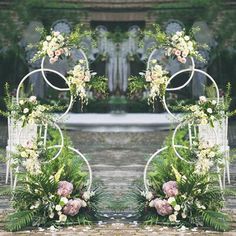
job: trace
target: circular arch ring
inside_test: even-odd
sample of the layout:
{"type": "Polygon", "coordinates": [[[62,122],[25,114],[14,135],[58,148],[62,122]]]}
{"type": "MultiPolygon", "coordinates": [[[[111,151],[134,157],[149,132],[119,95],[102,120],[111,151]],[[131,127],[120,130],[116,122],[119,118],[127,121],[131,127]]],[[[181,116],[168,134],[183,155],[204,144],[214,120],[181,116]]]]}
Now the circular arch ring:
{"type": "MultiPolygon", "coordinates": [[[[72,151],[74,152],[81,157],[86,164],[89,172],[89,181],[87,189],[87,191],[90,191],[91,190],[92,182],[92,170],[88,161],[84,155],[76,149],[72,147],[68,146],[67,148],[72,151]]],[[[53,145],[55,146],[51,146],[50,149],[57,148],[61,148],[61,145],[53,145]]]]}
{"type": "MultiPolygon", "coordinates": [[[[187,68],[189,69],[184,69],[175,73],[175,74],[171,76],[171,77],[168,81],[166,86],[168,86],[172,79],[176,76],[184,72],[188,72],[190,71],[192,76],[195,73],[193,72],[198,72],[204,75],[209,79],[211,80],[216,90],[217,98],[217,106],[219,103],[219,90],[217,85],[214,79],[207,73],[206,72],[199,69],[191,68],[187,68]]],[[[169,114],[176,120],[181,121],[181,119],[177,118],[168,108],[166,103],[165,94],[162,98],[164,107],[169,114]]],[[[192,78],[191,75],[187,82],[183,85],[176,88],[167,88],[166,91],[172,91],[179,90],[184,87],[191,81],[192,78]]]]}
{"type": "MultiPolygon", "coordinates": [[[[147,177],[147,170],[151,162],[154,158],[155,157],[160,153],[165,150],[171,147],[166,146],[156,151],[149,159],[146,165],[145,166],[144,172],[143,175],[143,179],[144,183],[145,191],[148,192],[148,188],[147,177]]],[[[181,147],[180,145],[176,145],[176,147],[181,147]]],[[[187,148],[183,146],[182,148],[188,149],[187,148]]]]}
{"type": "MultiPolygon", "coordinates": [[[[192,161],[188,161],[183,158],[178,152],[176,149],[176,147],[181,148],[188,149],[190,148],[182,145],[179,145],[175,144],[175,137],[179,128],[185,125],[187,125],[185,124],[189,122],[190,121],[187,121],[183,122],[177,125],[173,133],[171,143],[173,149],[178,158],[186,162],[186,163],[193,164],[195,163],[192,161]]],[[[216,143],[218,143],[218,138],[216,130],[213,128],[214,133],[215,135],[216,143]]]]}
{"type": "MultiPolygon", "coordinates": [[[[67,81],[65,77],[60,73],[54,70],[50,69],[45,69],[39,68],[41,69],[37,69],[30,72],[26,75],[23,78],[19,84],[17,88],[16,99],[17,104],[19,104],[19,99],[20,89],[22,85],[27,78],[33,74],[40,72],[43,74],[45,72],[43,71],[55,73],[56,74],[62,78],[66,81],[67,81]]],[[[73,97],[71,94],[70,98],[70,102],[68,107],[66,111],[56,119],[55,118],[56,123],[57,121],[62,119],[70,110],[73,104],[73,97]]],[[[69,87],[68,89],[62,91],[69,91],[70,91],[69,87]]],[[[61,91],[63,90],[59,90],[61,91]]],[[[47,83],[47,80],[46,81],[47,83]]]]}
{"type": "MultiPolygon", "coordinates": [[[[54,125],[59,132],[61,139],[61,144],[59,145],[55,145],[59,147],[60,147],[59,151],[57,152],[53,158],[47,161],[41,163],[44,164],[49,163],[57,158],[58,158],[58,157],[61,153],[63,149],[64,145],[64,137],[62,132],[60,128],[57,124],[53,122],[52,124],[54,125]]],[[[20,143],[22,132],[23,131],[25,127],[21,127],[18,138],[18,142],[20,145],[20,143]]],[[[53,148],[55,146],[48,146],[50,147],[46,147],[49,149],[53,148]]]]}

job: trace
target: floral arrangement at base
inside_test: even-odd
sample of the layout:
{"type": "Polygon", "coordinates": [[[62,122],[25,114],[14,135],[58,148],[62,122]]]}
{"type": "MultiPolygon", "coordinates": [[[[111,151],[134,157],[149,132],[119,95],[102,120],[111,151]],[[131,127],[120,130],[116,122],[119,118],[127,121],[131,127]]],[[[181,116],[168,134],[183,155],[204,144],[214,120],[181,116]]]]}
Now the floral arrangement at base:
{"type": "MultiPolygon", "coordinates": [[[[14,212],[9,214],[6,219],[6,229],[10,231],[16,231],[31,227],[48,227],[53,226],[57,227],[70,225],[83,224],[90,224],[94,221],[96,221],[99,215],[97,206],[102,196],[101,190],[97,187],[90,191],[87,188],[87,173],[83,171],[83,162],[78,156],[69,149],[65,147],[59,157],[55,160],[40,166],[40,171],[38,172],[25,171],[21,170],[18,174],[19,181],[16,189],[11,191],[5,190],[0,194],[3,195],[9,194],[12,198],[12,205],[14,212]]],[[[52,145],[58,142],[58,134],[54,131],[50,131],[52,138],[50,142],[52,145]]],[[[58,150],[49,149],[44,154],[50,161],[50,157],[53,157],[58,150]]],[[[66,136],[66,146],[72,142],[66,136]]]]}
{"type": "MultiPolygon", "coordinates": [[[[224,205],[225,193],[218,185],[217,175],[210,171],[202,171],[198,172],[199,168],[182,160],[177,158],[172,148],[167,148],[153,161],[152,168],[148,175],[148,191],[143,191],[140,186],[136,189],[136,193],[134,195],[137,205],[137,215],[140,221],[142,221],[146,224],[160,224],[180,227],[184,226],[189,227],[209,227],[215,230],[221,231],[225,231],[229,229],[229,224],[230,218],[222,209],[224,205]]],[[[177,139],[184,146],[186,132],[179,132],[177,139]]],[[[180,150],[182,156],[185,156],[187,160],[190,153],[185,150],[180,150]]],[[[168,139],[166,142],[167,144],[172,141],[168,139]]],[[[198,153],[202,153],[203,149],[198,153]]],[[[213,153],[213,150],[209,151],[213,153]]]]}

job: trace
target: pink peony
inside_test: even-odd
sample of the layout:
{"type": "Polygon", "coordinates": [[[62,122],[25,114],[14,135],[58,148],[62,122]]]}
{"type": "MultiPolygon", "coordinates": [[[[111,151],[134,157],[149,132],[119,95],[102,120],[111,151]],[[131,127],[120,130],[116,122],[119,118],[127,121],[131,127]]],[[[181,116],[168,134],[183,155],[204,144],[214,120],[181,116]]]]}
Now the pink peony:
{"type": "Polygon", "coordinates": [[[73,187],[72,183],[65,181],[60,181],[59,184],[57,194],[60,196],[66,197],[72,193],[73,189],[73,187]]]}
{"type": "Polygon", "coordinates": [[[67,204],[66,203],[66,207],[65,205],[62,211],[63,213],[63,214],[67,215],[74,216],[78,214],[81,207],[82,206],[81,201],[80,199],[76,199],[72,200],[73,199],[69,200],[67,204]]]}
{"type": "Polygon", "coordinates": [[[168,202],[168,201],[164,199],[165,200],[162,200],[157,198],[157,200],[156,198],[153,202],[153,204],[156,209],[158,214],[162,216],[164,216],[169,215],[173,213],[173,208],[171,206],[168,202]]]}
{"type": "Polygon", "coordinates": [[[165,193],[167,197],[173,197],[177,195],[178,193],[178,189],[177,182],[175,181],[169,181],[165,183],[164,183],[162,187],[164,193],[165,193]]]}

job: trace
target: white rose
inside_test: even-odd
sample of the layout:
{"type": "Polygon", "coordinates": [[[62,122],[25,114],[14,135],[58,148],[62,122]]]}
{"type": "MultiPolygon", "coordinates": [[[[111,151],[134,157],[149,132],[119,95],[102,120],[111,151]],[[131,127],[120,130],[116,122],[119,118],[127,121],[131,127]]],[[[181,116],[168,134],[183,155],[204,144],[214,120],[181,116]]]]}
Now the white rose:
{"type": "Polygon", "coordinates": [[[31,96],[29,99],[30,102],[36,102],[37,99],[36,96],[31,96]]]}
{"type": "Polygon", "coordinates": [[[181,215],[184,220],[187,216],[184,212],[181,214],[181,215]]]}
{"type": "Polygon", "coordinates": [[[191,40],[190,39],[190,37],[188,36],[184,36],[184,39],[187,41],[191,40]]]}
{"type": "Polygon", "coordinates": [[[23,105],[24,103],[23,99],[22,101],[21,99],[19,102],[20,105],[23,105]]]}
{"type": "Polygon", "coordinates": [[[212,102],[212,105],[216,105],[217,101],[216,103],[216,100],[212,100],[211,104],[212,102]]]}
{"type": "Polygon", "coordinates": [[[147,200],[151,200],[154,196],[153,196],[152,192],[147,192],[146,194],[146,198],[147,200]]]}
{"type": "Polygon", "coordinates": [[[209,154],[209,156],[210,158],[215,157],[215,152],[211,151],[209,154]]]}
{"type": "Polygon", "coordinates": [[[200,96],[199,98],[200,102],[204,102],[203,103],[207,101],[207,98],[204,96],[200,96]]]}
{"type": "Polygon", "coordinates": [[[154,207],[154,201],[153,200],[149,203],[149,207],[154,207]]]}
{"type": "Polygon", "coordinates": [[[59,221],[61,222],[65,222],[67,220],[67,216],[63,214],[62,213],[59,217],[59,221]]]}
{"type": "Polygon", "coordinates": [[[175,214],[171,214],[173,215],[169,215],[169,217],[168,217],[171,222],[176,222],[177,218],[175,214]]]}
{"type": "Polygon", "coordinates": [[[47,41],[50,41],[52,38],[49,34],[46,38],[47,41]]]}
{"type": "Polygon", "coordinates": [[[49,218],[53,219],[54,217],[54,213],[52,211],[49,215],[49,218]]]}
{"type": "Polygon", "coordinates": [[[202,119],[201,122],[202,125],[206,125],[208,123],[207,119],[202,119]]]}
{"type": "Polygon", "coordinates": [[[84,207],[88,206],[87,205],[87,204],[83,199],[81,202],[81,206],[84,207]]]}
{"type": "Polygon", "coordinates": [[[175,202],[175,198],[173,197],[169,197],[168,202],[170,204],[174,202],[175,202]]]}
{"type": "Polygon", "coordinates": [[[90,193],[91,192],[88,191],[84,192],[82,198],[87,201],[88,200],[90,199],[90,193]]]}
{"type": "Polygon", "coordinates": [[[176,205],[174,208],[175,211],[179,211],[181,209],[180,205],[176,205]]]}
{"type": "Polygon", "coordinates": [[[210,107],[209,109],[208,107],[207,112],[211,114],[212,113],[212,109],[210,107]]]}
{"type": "Polygon", "coordinates": [[[59,205],[56,205],[55,209],[57,210],[55,211],[61,211],[62,209],[63,208],[59,205]]]}
{"type": "Polygon", "coordinates": [[[29,109],[28,108],[24,108],[23,113],[25,114],[29,112],[29,109]]]}
{"type": "Polygon", "coordinates": [[[62,197],[60,200],[62,203],[67,204],[68,203],[68,199],[66,197],[62,197]]]}
{"type": "Polygon", "coordinates": [[[21,157],[26,158],[27,157],[27,153],[24,151],[20,153],[21,157]]]}

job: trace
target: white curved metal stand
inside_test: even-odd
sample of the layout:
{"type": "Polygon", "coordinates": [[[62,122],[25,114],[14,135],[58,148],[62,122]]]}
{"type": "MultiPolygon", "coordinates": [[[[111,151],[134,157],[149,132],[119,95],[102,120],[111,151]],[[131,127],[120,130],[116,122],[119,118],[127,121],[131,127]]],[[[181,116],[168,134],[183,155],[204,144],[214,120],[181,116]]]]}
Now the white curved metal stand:
{"type": "MultiPolygon", "coordinates": [[[[37,124],[39,127],[39,133],[40,137],[42,137],[44,145],[44,147],[48,149],[59,148],[59,150],[55,155],[54,157],[47,161],[41,161],[42,164],[50,163],[52,161],[58,158],[60,155],[64,147],[64,137],[61,129],[57,123],[60,120],[71,110],[74,100],[74,98],[72,94],[70,96],[70,102],[68,107],[64,113],[57,118],[51,121],[47,121],[46,120],[44,124],[37,124]],[[55,127],[58,131],[60,135],[61,141],[61,143],[53,146],[46,147],[47,135],[48,125],[51,125],[55,127]],[[44,132],[42,136],[42,126],[45,126],[44,132]]],[[[51,69],[44,68],[44,64],[45,58],[43,58],[41,64],[41,68],[32,71],[23,77],[23,78],[20,82],[17,88],[16,97],[16,103],[19,104],[20,94],[20,90],[22,86],[26,79],[30,76],[35,73],[41,73],[44,80],[50,87],[58,91],[69,91],[70,93],[70,85],[68,80],[62,74],[55,70],[51,69]],[[60,88],[54,85],[47,79],[45,71],[46,72],[48,72],[53,73],[57,75],[65,81],[65,82],[68,86],[68,88],[60,88]]],[[[68,147],[69,149],[73,151],[83,159],[87,166],[89,173],[88,191],[90,191],[92,183],[92,171],[90,166],[89,163],[84,155],[73,147],[68,147]]],[[[10,169],[10,158],[9,156],[9,161],[7,161],[7,171],[6,182],[8,182],[9,173],[10,171],[11,182],[11,186],[15,189],[17,181],[17,175],[20,167],[19,166],[16,168],[14,180],[13,184],[12,182],[12,173],[10,169]]],[[[27,129],[27,125],[25,128],[21,127],[21,128],[18,132],[18,142],[20,145],[22,137],[22,133],[24,129],[27,129]]],[[[83,56],[85,60],[86,64],[86,68],[89,69],[89,66],[87,58],[84,52],[80,49],[80,52],[83,56]]],[[[8,130],[10,126],[11,125],[8,125],[8,130]]],[[[6,153],[10,154],[10,151],[6,153]]],[[[35,139],[37,138],[36,136],[35,139]]]]}
{"type": "MultiPolygon", "coordinates": [[[[166,102],[166,94],[164,94],[162,98],[164,109],[169,113],[171,117],[180,122],[174,130],[171,141],[171,145],[177,157],[181,160],[186,162],[190,164],[194,164],[196,162],[187,160],[181,156],[177,150],[177,148],[184,149],[192,149],[193,139],[199,139],[200,126],[198,124],[198,131],[196,128],[196,124],[194,124],[189,120],[187,121],[182,118],[180,118],[173,114],[169,109],[166,102]],[[188,125],[189,141],[190,142],[189,147],[181,145],[175,144],[175,138],[178,130],[184,125],[188,125]],[[192,135],[192,126],[194,128],[194,132],[192,135]]],[[[215,88],[216,92],[216,102],[219,106],[220,99],[219,90],[217,85],[215,81],[209,74],[202,70],[195,68],[195,63],[193,58],[191,56],[191,64],[190,68],[183,69],[173,74],[167,82],[165,91],[177,91],[187,86],[192,80],[195,72],[200,73],[206,76],[212,83],[215,88]],[[181,74],[182,73],[191,72],[187,81],[182,85],[177,87],[171,88],[168,87],[175,77],[181,74]]],[[[226,119],[225,126],[226,131],[223,131],[222,142],[219,142],[219,129],[210,127],[214,137],[214,143],[221,146],[222,151],[222,155],[224,155],[224,159],[225,165],[223,177],[223,182],[222,182],[220,170],[219,166],[216,166],[219,179],[219,184],[221,188],[225,188],[225,175],[227,175],[228,182],[230,183],[229,159],[229,148],[227,139],[227,135],[228,119],[226,119]]],[[[149,159],[145,167],[144,172],[143,178],[144,182],[145,190],[148,191],[147,174],[147,169],[150,163],[156,155],[169,147],[163,147],[153,154],[149,159]]],[[[148,60],[147,71],[150,67],[151,60],[153,56],[157,49],[154,49],[150,56],[148,60]]]]}

